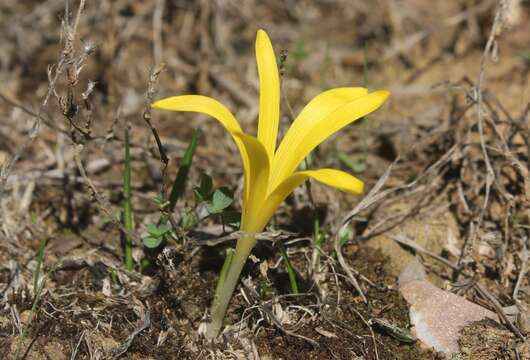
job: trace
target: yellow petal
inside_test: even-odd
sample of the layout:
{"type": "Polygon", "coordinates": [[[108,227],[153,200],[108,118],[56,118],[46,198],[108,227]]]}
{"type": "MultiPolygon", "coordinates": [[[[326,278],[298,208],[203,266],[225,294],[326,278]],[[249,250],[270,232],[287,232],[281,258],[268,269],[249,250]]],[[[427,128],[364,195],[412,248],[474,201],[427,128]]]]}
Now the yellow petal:
{"type": "MultiPolygon", "coordinates": [[[[341,88],[336,88],[328,90],[316,96],[307,104],[296,118],[285,135],[279,146],[272,163],[272,167],[278,167],[278,164],[285,163],[286,159],[294,149],[298,147],[299,142],[324,118],[339,107],[368,94],[368,89],[360,87],[345,87],[341,88]]],[[[271,174],[271,184],[277,184],[289,174],[278,173],[277,171],[271,174]]]]}
{"type": "Polygon", "coordinates": [[[355,177],[345,172],[339,170],[324,168],[325,169],[301,171],[293,174],[287,178],[277,187],[272,192],[266,199],[261,209],[262,218],[267,219],[263,225],[264,227],[268,221],[287,196],[294,191],[294,189],[308,179],[311,178],[329,186],[337,188],[343,191],[355,194],[359,194],[363,192],[364,185],[362,181],[355,177]]]}
{"type": "Polygon", "coordinates": [[[259,226],[261,213],[261,209],[265,196],[268,183],[269,173],[269,158],[263,145],[257,138],[241,132],[234,132],[233,135],[241,140],[246,150],[248,167],[245,172],[245,176],[251,180],[244,184],[248,189],[248,196],[243,203],[241,226],[241,230],[251,233],[261,232],[263,230],[259,226]]]}
{"type": "Polygon", "coordinates": [[[259,121],[258,126],[257,137],[264,145],[270,160],[272,160],[275,151],[279,124],[280,94],[280,82],[276,59],[270,39],[265,31],[259,30],[257,34],[255,47],[256,51],[256,58],[259,76],[260,86],[259,121]]]}
{"type": "MultiPolygon", "coordinates": [[[[333,99],[329,106],[321,105],[322,109],[326,108],[317,114],[319,118],[314,118],[310,121],[297,123],[297,129],[282,142],[276,154],[271,167],[271,178],[268,191],[273,191],[281,182],[292,174],[303,159],[317,146],[327,138],[345,126],[362,117],[378,109],[385,101],[390,94],[388,91],[381,90],[362,96],[356,98],[340,105],[338,100],[330,96],[329,99],[333,99]],[[333,104],[339,104],[338,106],[333,109],[333,104]]],[[[321,104],[328,104],[325,100],[321,104]]]]}
{"type": "Polygon", "coordinates": [[[238,131],[242,131],[238,122],[231,112],[222,104],[213,98],[199,95],[184,95],[180,96],[175,96],[159,100],[151,104],[151,108],[174,111],[193,112],[197,112],[209,115],[218,120],[229,132],[238,131]]]}
{"type": "Polygon", "coordinates": [[[238,122],[231,112],[222,104],[216,100],[208,97],[197,95],[184,95],[180,96],[171,97],[156,101],[151,106],[151,108],[175,111],[197,112],[211,116],[220,122],[231,134],[240,152],[242,160],[244,172],[244,203],[248,200],[252,182],[253,182],[252,175],[255,171],[252,171],[248,152],[246,146],[241,128],[238,122]]]}
{"type": "Polygon", "coordinates": [[[364,183],[359,179],[346,172],[334,169],[324,168],[325,169],[303,171],[294,173],[291,177],[304,177],[306,178],[300,181],[304,181],[308,178],[312,178],[317,181],[329,186],[333,187],[346,192],[356,194],[361,194],[364,189],[364,183]]]}

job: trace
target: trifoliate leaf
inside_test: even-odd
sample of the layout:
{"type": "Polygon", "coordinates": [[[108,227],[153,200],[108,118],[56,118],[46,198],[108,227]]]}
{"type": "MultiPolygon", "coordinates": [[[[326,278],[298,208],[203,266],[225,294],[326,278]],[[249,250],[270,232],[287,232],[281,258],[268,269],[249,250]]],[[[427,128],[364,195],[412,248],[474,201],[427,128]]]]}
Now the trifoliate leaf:
{"type": "Polygon", "coordinates": [[[197,224],[199,220],[197,214],[192,210],[188,208],[182,212],[181,222],[180,224],[184,229],[189,229],[193,227],[197,224]]]}
{"type": "Polygon", "coordinates": [[[163,235],[167,233],[171,230],[171,227],[167,224],[162,224],[158,226],[158,233],[161,235],[163,235]]]}
{"type": "Polygon", "coordinates": [[[157,225],[150,223],[152,224],[147,224],[146,229],[149,234],[157,235],[159,234],[157,225]]]}
{"type": "Polygon", "coordinates": [[[163,237],[160,237],[148,236],[141,239],[143,240],[143,244],[148,248],[153,249],[157,248],[161,243],[163,241],[163,237]]]}
{"type": "Polygon", "coordinates": [[[208,212],[212,214],[216,214],[221,212],[232,204],[233,200],[232,195],[228,189],[224,188],[220,188],[214,192],[211,203],[206,204],[208,212]]]}

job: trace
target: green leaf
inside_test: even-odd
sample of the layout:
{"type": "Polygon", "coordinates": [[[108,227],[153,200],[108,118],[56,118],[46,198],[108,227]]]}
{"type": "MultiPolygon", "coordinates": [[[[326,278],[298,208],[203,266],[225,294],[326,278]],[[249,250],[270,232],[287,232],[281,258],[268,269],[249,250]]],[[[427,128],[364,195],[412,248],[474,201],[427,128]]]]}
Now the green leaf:
{"type": "Polygon", "coordinates": [[[170,201],[166,201],[163,195],[164,194],[157,194],[153,199],[156,204],[162,209],[168,206],[169,202],[170,201]]]}
{"type": "Polygon", "coordinates": [[[292,265],[286,250],[282,242],[280,240],[276,245],[280,252],[280,254],[284,261],[287,268],[288,276],[291,288],[291,292],[294,294],[298,294],[299,290],[296,278],[297,278],[296,273],[296,271],[292,265]]]}
{"type": "Polygon", "coordinates": [[[365,159],[364,158],[352,159],[347,155],[345,153],[339,152],[338,154],[338,158],[341,163],[345,166],[347,167],[355,173],[361,173],[367,170],[367,163],[365,159]]]}
{"type": "Polygon", "coordinates": [[[159,234],[164,235],[170,231],[171,229],[171,227],[167,224],[160,224],[162,225],[158,225],[158,230],[159,234]]]}
{"type": "Polygon", "coordinates": [[[155,224],[150,223],[152,224],[147,224],[146,229],[148,233],[154,235],[158,235],[158,226],[155,224]]]}
{"type": "Polygon", "coordinates": [[[192,137],[183,157],[180,163],[178,171],[175,179],[173,185],[169,198],[169,210],[172,212],[175,208],[177,202],[180,197],[184,194],[185,188],[186,183],[193,158],[197,145],[198,131],[193,128],[192,137]]]}
{"type": "Polygon", "coordinates": [[[233,196],[230,191],[226,188],[220,188],[214,192],[211,203],[206,204],[207,209],[209,213],[214,214],[222,213],[221,212],[232,204],[233,200],[233,196]]]}
{"type": "Polygon", "coordinates": [[[200,188],[200,193],[206,196],[210,194],[212,190],[213,184],[212,178],[208,175],[206,174],[202,174],[201,176],[200,185],[199,190],[200,188]]]}
{"type": "Polygon", "coordinates": [[[146,229],[150,236],[157,237],[161,237],[167,234],[171,229],[169,225],[167,224],[159,224],[161,225],[153,224],[147,224],[146,229]]]}
{"type": "Polygon", "coordinates": [[[348,226],[341,227],[338,233],[340,246],[342,246],[352,239],[354,234],[353,227],[352,229],[351,225],[346,225],[348,226]]]}
{"type": "Polygon", "coordinates": [[[188,208],[185,208],[182,213],[181,221],[180,224],[184,229],[188,229],[192,228],[197,224],[199,220],[196,213],[192,209],[188,208]]]}
{"type": "Polygon", "coordinates": [[[211,199],[211,195],[213,184],[212,178],[208,175],[206,174],[202,174],[201,176],[200,185],[199,187],[195,187],[194,191],[197,202],[203,202],[211,199]]]}
{"type": "Polygon", "coordinates": [[[163,237],[161,237],[147,236],[142,239],[145,246],[150,249],[155,249],[158,247],[159,247],[163,240],[163,237]]]}

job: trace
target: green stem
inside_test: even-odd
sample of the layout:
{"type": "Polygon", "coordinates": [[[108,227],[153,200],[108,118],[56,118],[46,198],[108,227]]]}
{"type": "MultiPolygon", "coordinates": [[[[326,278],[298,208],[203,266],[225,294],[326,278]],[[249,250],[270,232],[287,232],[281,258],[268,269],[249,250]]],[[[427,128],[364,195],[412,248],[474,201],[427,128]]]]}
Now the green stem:
{"type": "Polygon", "coordinates": [[[289,258],[283,243],[279,242],[278,241],[277,246],[280,252],[281,256],[284,261],[286,265],[289,280],[291,288],[291,292],[294,294],[298,294],[299,292],[298,286],[296,278],[296,271],[295,271],[289,258]]]}
{"type": "Polygon", "coordinates": [[[192,137],[190,142],[181,161],[169,198],[169,212],[173,212],[175,208],[178,199],[184,194],[186,182],[193,158],[197,145],[198,131],[194,128],[192,132],[192,137]]]}
{"type": "Polygon", "coordinates": [[[46,246],[46,239],[42,239],[40,243],[39,249],[37,257],[37,266],[34,275],[34,292],[36,293],[38,288],[39,282],[40,273],[42,266],[43,259],[44,255],[44,251],[46,246]]]}
{"type": "Polygon", "coordinates": [[[318,215],[315,210],[313,217],[313,241],[314,247],[312,255],[312,270],[314,274],[320,272],[320,250],[322,246],[324,241],[324,237],[320,230],[320,226],[319,222],[318,215]]]}
{"type": "Polygon", "coordinates": [[[232,248],[227,250],[227,254],[220,273],[215,293],[217,294],[219,290],[219,289],[223,284],[225,280],[231,265],[235,249],[232,248]]]}
{"type": "Polygon", "coordinates": [[[248,234],[238,240],[235,251],[231,257],[228,270],[224,269],[220,277],[210,312],[212,320],[207,326],[206,337],[210,339],[216,338],[221,329],[228,305],[238,282],[243,267],[252,249],[256,242],[254,235],[248,234]]]}

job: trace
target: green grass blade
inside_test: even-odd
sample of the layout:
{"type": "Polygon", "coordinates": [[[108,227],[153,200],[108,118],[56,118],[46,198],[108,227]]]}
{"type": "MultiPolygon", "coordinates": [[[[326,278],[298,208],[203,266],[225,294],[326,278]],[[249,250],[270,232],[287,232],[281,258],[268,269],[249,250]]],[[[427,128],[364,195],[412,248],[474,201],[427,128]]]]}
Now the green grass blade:
{"type": "Polygon", "coordinates": [[[313,243],[314,247],[312,255],[312,262],[313,272],[316,273],[320,272],[320,254],[321,248],[324,242],[325,238],[320,229],[319,219],[317,214],[315,212],[313,222],[313,243]]]}
{"type": "Polygon", "coordinates": [[[46,244],[46,240],[42,239],[40,243],[39,250],[37,256],[37,265],[35,270],[33,282],[34,288],[34,292],[37,292],[38,287],[39,283],[40,271],[41,271],[44,254],[44,252],[46,244]]]}
{"type": "Polygon", "coordinates": [[[171,213],[174,209],[178,200],[183,194],[185,190],[185,186],[188,176],[197,145],[198,131],[195,129],[193,129],[191,141],[190,142],[181,161],[171,192],[169,198],[169,210],[171,213]]]}
{"type": "Polygon", "coordinates": [[[131,165],[130,152],[129,133],[128,128],[125,128],[125,158],[123,182],[124,201],[123,206],[123,216],[124,226],[128,233],[124,234],[125,244],[125,265],[127,271],[133,271],[132,245],[132,240],[128,234],[133,232],[133,222],[131,198],[132,198],[131,191],[131,165]]]}
{"type": "Polygon", "coordinates": [[[294,294],[298,294],[299,290],[296,278],[296,272],[289,258],[283,243],[279,242],[278,241],[277,246],[278,248],[287,268],[291,291],[294,294]]]}
{"type": "MultiPolygon", "coordinates": [[[[40,243],[39,250],[37,256],[37,266],[34,273],[34,296],[32,306],[30,310],[30,315],[27,321],[23,326],[22,332],[19,338],[15,353],[14,359],[21,359],[20,352],[27,336],[36,314],[37,307],[40,302],[45,283],[46,275],[44,275],[42,281],[39,282],[40,274],[44,257],[44,252],[46,244],[46,240],[44,238],[40,243]]],[[[25,354],[21,358],[25,358],[27,354],[25,354]]]]}

